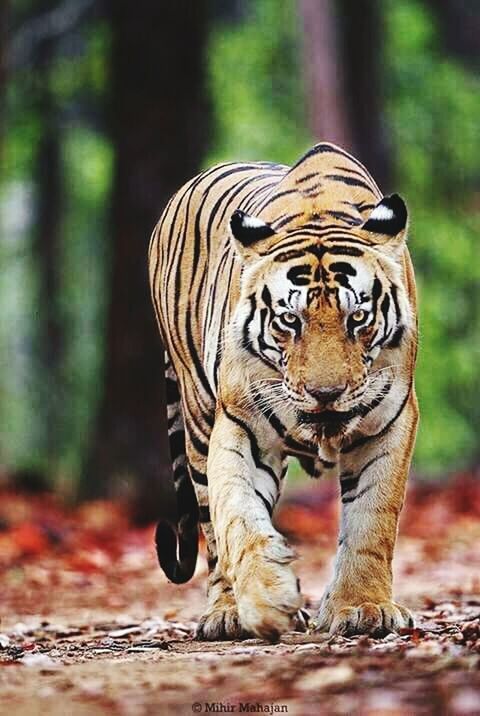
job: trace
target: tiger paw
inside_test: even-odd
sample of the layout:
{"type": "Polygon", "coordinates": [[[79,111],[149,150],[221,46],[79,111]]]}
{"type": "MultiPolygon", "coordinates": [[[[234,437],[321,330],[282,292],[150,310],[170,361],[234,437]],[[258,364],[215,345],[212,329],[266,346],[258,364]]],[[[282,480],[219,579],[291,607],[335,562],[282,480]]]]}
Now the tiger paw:
{"type": "Polygon", "coordinates": [[[345,605],[332,610],[322,605],[317,618],[317,630],[345,636],[350,636],[356,634],[367,634],[377,637],[381,637],[391,632],[398,632],[401,628],[414,627],[414,619],[409,610],[391,601],[387,601],[376,604],[372,602],[363,602],[357,606],[345,605]]]}
{"type": "Polygon", "coordinates": [[[242,628],[236,605],[224,606],[226,607],[217,606],[210,609],[201,617],[196,632],[196,639],[204,641],[238,640],[246,638],[250,635],[242,628]]]}
{"type": "Polygon", "coordinates": [[[235,640],[247,638],[249,635],[243,628],[239,617],[236,602],[231,588],[225,588],[215,599],[201,618],[196,631],[196,638],[205,641],[235,640]]]}
{"type": "Polygon", "coordinates": [[[296,577],[289,564],[295,556],[282,537],[271,536],[265,542],[260,550],[255,550],[240,565],[235,580],[234,588],[240,619],[245,629],[259,637],[274,642],[281,634],[295,627],[295,619],[301,606],[301,598],[296,577]]]}

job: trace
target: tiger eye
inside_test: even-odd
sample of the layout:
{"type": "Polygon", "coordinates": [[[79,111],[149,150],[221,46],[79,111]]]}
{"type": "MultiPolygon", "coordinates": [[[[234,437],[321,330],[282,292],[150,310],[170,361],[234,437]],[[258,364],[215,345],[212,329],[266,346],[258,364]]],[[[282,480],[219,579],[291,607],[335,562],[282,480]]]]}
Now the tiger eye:
{"type": "Polygon", "coordinates": [[[298,320],[298,317],[294,314],[290,312],[286,312],[281,315],[281,317],[283,322],[288,325],[295,325],[298,320]]]}
{"type": "Polygon", "coordinates": [[[367,312],[365,310],[359,309],[352,313],[351,316],[352,320],[357,323],[363,322],[367,316],[367,312]]]}

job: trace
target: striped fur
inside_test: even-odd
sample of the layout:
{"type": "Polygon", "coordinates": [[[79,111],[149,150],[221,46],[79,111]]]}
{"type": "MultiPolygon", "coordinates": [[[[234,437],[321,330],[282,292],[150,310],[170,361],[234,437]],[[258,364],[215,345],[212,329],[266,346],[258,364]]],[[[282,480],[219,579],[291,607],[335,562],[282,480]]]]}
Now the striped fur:
{"type": "Polygon", "coordinates": [[[281,491],[288,456],[298,456],[312,476],[335,475],[339,478],[343,512],[334,577],[321,603],[318,628],[344,633],[398,629],[412,621],[408,611],[392,602],[391,564],[398,520],[415,437],[418,412],[413,381],[417,339],[415,283],[406,244],[407,211],[398,195],[384,198],[369,173],[357,160],[335,145],[319,143],[291,168],[266,162],[221,164],[192,179],[172,197],[153,233],[148,254],[152,297],[167,356],[166,369],[170,447],[178,505],[176,522],[158,525],[157,544],[160,563],[170,580],[183,583],[192,575],[197,557],[198,522],[206,537],[209,564],[208,605],[197,634],[204,639],[235,638],[250,632],[270,639],[289,628],[302,603],[292,566],[293,552],[272,525],[272,513],[281,491]]]}

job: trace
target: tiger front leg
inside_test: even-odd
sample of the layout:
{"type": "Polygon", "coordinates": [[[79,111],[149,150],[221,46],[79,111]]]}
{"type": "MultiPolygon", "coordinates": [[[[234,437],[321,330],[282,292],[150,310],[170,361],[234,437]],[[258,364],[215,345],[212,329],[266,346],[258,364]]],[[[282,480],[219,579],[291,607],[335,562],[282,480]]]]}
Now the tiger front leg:
{"type": "Polygon", "coordinates": [[[340,533],[333,580],[326,590],[321,603],[317,621],[318,629],[340,634],[366,633],[380,635],[414,625],[410,611],[392,600],[392,560],[397,531],[398,518],[402,506],[417,424],[416,400],[412,398],[394,425],[385,436],[360,445],[346,455],[350,464],[356,466],[343,471],[341,476],[342,512],[340,533]]]}
{"type": "Polygon", "coordinates": [[[271,510],[277,498],[282,465],[280,456],[273,465],[271,452],[269,465],[262,456],[254,433],[246,423],[229,409],[222,407],[217,415],[210,443],[207,469],[211,515],[215,533],[220,571],[232,586],[242,628],[262,638],[273,640],[291,627],[293,619],[302,604],[296,577],[290,565],[295,556],[284,538],[274,529],[271,519],[271,510]]]}
{"type": "Polygon", "coordinates": [[[221,571],[218,561],[216,544],[212,522],[209,520],[202,523],[202,527],[207,545],[208,563],[209,574],[207,588],[208,602],[206,610],[200,619],[196,634],[197,639],[206,641],[233,640],[245,638],[249,635],[243,629],[238,615],[238,611],[232,587],[221,571]]]}

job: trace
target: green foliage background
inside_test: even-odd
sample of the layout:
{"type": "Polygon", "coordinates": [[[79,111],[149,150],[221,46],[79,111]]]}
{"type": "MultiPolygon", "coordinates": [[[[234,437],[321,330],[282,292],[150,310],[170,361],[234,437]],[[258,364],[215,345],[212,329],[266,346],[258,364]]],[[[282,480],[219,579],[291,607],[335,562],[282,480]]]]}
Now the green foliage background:
{"type": "MultiPolygon", "coordinates": [[[[436,476],[479,459],[480,391],[480,197],[479,144],[480,80],[444,53],[435,21],[420,0],[386,0],[382,5],[386,18],[385,64],[388,120],[396,177],[390,189],[403,193],[409,204],[412,218],[410,243],[419,287],[421,336],[417,381],[422,417],[415,458],[418,471],[436,476]]],[[[97,22],[87,29],[80,54],[64,58],[51,69],[46,80],[60,108],[59,130],[62,134],[63,209],[62,224],[62,299],[59,308],[68,319],[62,389],[49,385],[36,364],[38,288],[32,251],[33,213],[38,187],[35,165],[40,130],[35,107],[35,74],[27,71],[10,83],[7,105],[7,129],[0,187],[0,301],[3,309],[0,325],[0,463],[11,465],[45,465],[43,404],[49,391],[57,390],[56,398],[63,407],[54,473],[75,476],[91,429],[102,357],[105,300],[104,285],[110,263],[105,228],[111,182],[112,150],[104,131],[93,121],[82,121],[77,108],[101,107],[108,81],[109,28],[97,22]]],[[[307,126],[300,50],[301,36],[295,0],[258,0],[247,2],[241,22],[214,24],[208,48],[210,93],[213,101],[214,125],[206,165],[226,159],[266,159],[289,163],[299,157],[317,139],[310,136],[307,126]]]]}

